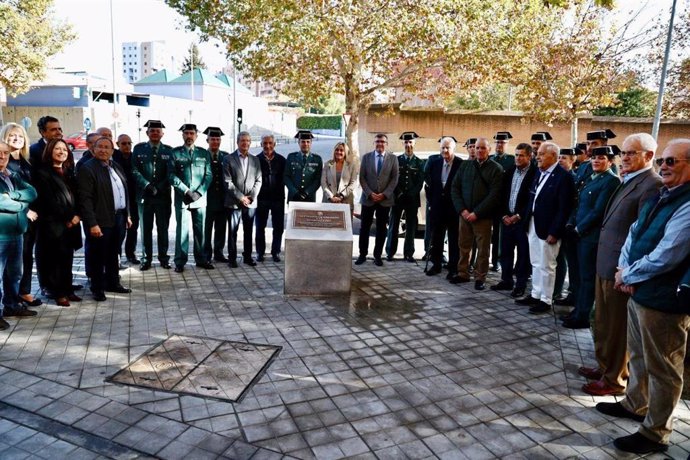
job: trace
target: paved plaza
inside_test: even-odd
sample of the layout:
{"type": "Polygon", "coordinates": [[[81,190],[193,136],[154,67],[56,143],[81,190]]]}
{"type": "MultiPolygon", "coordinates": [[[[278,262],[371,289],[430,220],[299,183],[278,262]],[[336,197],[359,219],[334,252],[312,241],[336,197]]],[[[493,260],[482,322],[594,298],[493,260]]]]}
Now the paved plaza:
{"type": "MultiPolygon", "coordinates": [[[[446,459],[521,458],[584,458],[588,459],[633,458],[614,449],[612,439],[636,431],[635,422],[606,417],[593,410],[594,403],[615,398],[593,398],[579,391],[584,380],[576,374],[577,366],[594,364],[591,332],[558,327],[553,315],[532,316],[504,293],[473,290],[473,283],[450,285],[442,276],[426,277],[420,265],[397,260],[376,268],[371,260],[354,268],[351,297],[287,297],[282,294],[284,262],[231,269],[221,264],[212,272],[189,266],[182,275],[157,267],[144,273],[133,267],[121,272],[123,284],[134,289],[131,295],[108,294],[108,301],[97,303],[83,290],[84,301],[69,308],[56,307],[52,301],[38,308],[38,317],[11,320],[12,328],[0,334],[0,458],[90,459],[95,458],[231,459],[438,458],[446,459]],[[163,340],[174,334],[278,346],[283,350],[238,404],[103,382],[163,340]]],[[[684,400],[676,411],[675,431],[668,454],[648,457],[686,459],[690,450],[690,413],[684,400]]],[[[78,281],[84,282],[82,257],[76,258],[78,281]]],[[[339,276],[340,267],[333,267],[332,276],[339,276]]],[[[496,273],[487,284],[496,284],[496,273]]]]}

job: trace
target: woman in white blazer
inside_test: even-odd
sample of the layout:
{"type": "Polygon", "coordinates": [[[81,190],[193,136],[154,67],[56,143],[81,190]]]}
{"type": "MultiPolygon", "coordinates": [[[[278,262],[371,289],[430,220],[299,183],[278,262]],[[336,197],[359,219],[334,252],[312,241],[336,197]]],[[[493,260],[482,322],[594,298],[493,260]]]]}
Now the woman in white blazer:
{"type": "Polygon", "coordinates": [[[338,203],[349,203],[352,215],[354,204],[353,194],[357,179],[358,166],[352,158],[350,154],[349,149],[345,143],[340,142],[335,145],[332,158],[324,166],[322,171],[321,184],[323,191],[323,202],[338,203]]]}

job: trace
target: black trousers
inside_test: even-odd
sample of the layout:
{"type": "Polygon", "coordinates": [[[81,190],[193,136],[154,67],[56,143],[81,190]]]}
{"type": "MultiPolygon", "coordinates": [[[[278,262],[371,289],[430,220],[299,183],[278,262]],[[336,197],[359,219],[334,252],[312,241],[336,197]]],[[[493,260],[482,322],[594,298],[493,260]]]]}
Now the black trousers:
{"type": "Polygon", "coordinates": [[[447,212],[432,213],[431,217],[433,221],[431,259],[434,266],[441,267],[443,262],[444,239],[447,231],[448,237],[448,262],[449,272],[453,274],[457,273],[457,269],[459,258],[459,218],[454,209],[448,209],[447,212]]]}
{"type": "Polygon", "coordinates": [[[228,239],[228,258],[235,261],[237,257],[237,235],[240,222],[242,223],[243,233],[243,257],[246,261],[252,257],[252,235],[254,222],[255,208],[247,208],[243,207],[240,209],[228,209],[229,232],[228,239]]]}
{"type": "Polygon", "coordinates": [[[374,257],[379,258],[382,256],[387,234],[387,226],[389,219],[390,211],[391,207],[385,207],[377,203],[372,206],[362,205],[361,216],[361,225],[359,237],[359,248],[360,256],[365,256],[368,254],[369,238],[369,234],[373,223],[374,215],[376,218],[376,233],[374,251],[373,253],[374,257]]]}
{"type": "Polygon", "coordinates": [[[259,200],[257,207],[255,216],[256,222],[256,238],[255,236],[256,250],[258,255],[264,255],[266,249],[265,230],[267,225],[269,213],[271,214],[271,222],[273,231],[272,235],[271,254],[276,255],[280,254],[282,237],[284,230],[284,225],[285,205],[284,200],[275,200],[273,201],[259,200]]]}
{"type": "Polygon", "coordinates": [[[115,217],[115,225],[112,227],[100,227],[104,236],[98,237],[92,237],[89,233],[86,239],[89,243],[86,247],[85,256],[90,268],[91,274],[91,292],[102,292],[107,288],[111,288],[119,284],[119,244],[123,237],[126,230],[126,213],[123,211],[118,211],[115,217]]]}

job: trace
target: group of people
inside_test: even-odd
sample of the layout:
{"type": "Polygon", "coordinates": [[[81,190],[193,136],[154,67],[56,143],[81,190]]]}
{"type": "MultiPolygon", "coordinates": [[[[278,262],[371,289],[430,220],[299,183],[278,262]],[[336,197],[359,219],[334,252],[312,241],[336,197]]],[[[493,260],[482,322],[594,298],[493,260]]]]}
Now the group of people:
{"type": "MultiPolygon", "coordinates": [[[[198,129],[193,123],[180,126],[183,145],[174,148],[162,143],[165,125],[157,119],[145,123],[148,140],[133,147],[131,137],[122,133],[114,143],[110,129],[102,127],[87,136],[88,149],[76,165],[57,118],[45,116],[37,123],[42,138],[30,147],[24,127],[9,123],[0,131],[0,270],[3,274],[2,317],[36,315],[30,308],[42,303],[30,293],[34,248],[39,283],[44,294],[63,307],[79,301],[72,275],[73,252],[84,245],[86,272],[95,301],[106,300],[105,292],[129,293],[118,275],[122,247],[127,260],[145,272],[152,267],[154,221],[157,229],[157,255],[161,268],[183,272],[188,261],[190,225],[196,266],[211,271],[215,261],[238,267],[237,239],[240,222],[243,230],[242,262],[252,267],[263,261],[269,249],[272,260],[279,263],[286,201],[316,201],[319,188],[324,202],[348,204],[353,213],[355,189],[362,187],[358,266],[367,262],[371,227],[376,222],[373,262],[377,267],[394,260],[398,247],[400,221],[405,217],[403,260],[415,263],[415,237],[421,190],[426,192],[425,256],[428,277],[444,272],[451,285],[474,281],[474,289],[484,291],[489,270],[501,270],[501,280],[490,289],[507,292],[534,315],[550,312],[553,304],[574,307],[559,318],[567,329],[593,328],[597,366],[579,368],[579,373],[590,380],[582,390],[594,396],[627,395],[621,402],[597,404],[600,413],[642,421],[639,433],[615,441],[620,449],[640,453],[665,450],[671,431],[671,415],[682,389],[683,362],[690,319],[690,139],[672,140],[655,160],[657,142],[645,132],[626,137],[620,148],[608,142],[617,136],[609,129],[588,132],[586,141],[572,148],[560,148],[547,132],[537,132],[509,153],[510,132],[466,140],[468,160],[456,156],[457,140],[451,136],[439,138],[440,152],[424,160],[415,155],[416,132],[402,133],[404,152],[397,156],[388,150],[388,136],[376,134],[373,149],[356,161],[345,143],[336,144],[328,161],[311,152],[313,133],[303,129],[296,134],[299,150],[284,157],[276,153],[274,136],[262,136],[260,155],[250,155],[251,134],[240,131],[235,152],[221,151],[222,129],[213,126],[204,129],[208,149],[197,146],[198,129]],[[173,266],[168,255],[168,227],[173,208],[177,222],[173,266]],[[265,232],[270,214],[273,234],[271,247],[267,250],[265,232]],[[141,260],[136,255],[138,233],[143,239],[141,260]]],[[[1,318],[0,330],[10,326],[1,318]]]]}

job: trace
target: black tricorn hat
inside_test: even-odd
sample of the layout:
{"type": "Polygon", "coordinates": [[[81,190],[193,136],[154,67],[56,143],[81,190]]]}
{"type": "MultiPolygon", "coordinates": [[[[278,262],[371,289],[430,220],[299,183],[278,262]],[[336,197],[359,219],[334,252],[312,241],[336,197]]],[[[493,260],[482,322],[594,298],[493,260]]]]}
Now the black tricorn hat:
{"type": "Polygon", "coordinates": [[[203,134],[205,134],[209,137],[220,137],[224,135],[224,132],[218,127],[207,127],[203,132],[203,134]]]}
{"type": "Polygon", "coordinates": [[[413,140],[420,137],[418,134],[412,131],[408,132],[404,132],[400,135],[399,139],[402,140],[413,140]]]}
{"type": "Polygon", "coordinates": [[[573,148],[563,148],[559,150],[559,155],[566,155],[573,156],[577,155],[577,149],[573,148]]]}
{"type": "Polygon", "coordinates": [[[464,147],[468,147],[471,145],[475,145],[477,140],[477,138],[468,138],[465,143],[464,146],[464,147]]]}
{"type": "Polygon", "coordinates": [[[457,145],[457,140],[454,136],[448,135],[442,135],[438,140],[439,144],[444,138],[448,138],[453,139],[453,140],[457,145]]]}
{"type": "Polygon", "coordinates": [[[612,159],[615,155],[619,155],[621,151],[619,147],[615,145],[605,145],[607,146],[596,147],[591,150],[591,155],[592,157],[600,155],[605,155],[612,159]]]}
{"type": "Polygon", "coordinates": [[[553,139],[549,132],[538,131],[531,135],[531,141],[548,141],[553,139]]]}
{"type": "Polygon", "coordinates": [[[198,132],[197,127],[195,124],[189,123],[184,123],[179,129],[179,131],[193,131],[198,132]]]}
{"type": "Polygon", "coordinates": [[[577,143],[575,147],[576,150],[579,150],[579,154],[581,154],[586,153],[587,149],[587,143],[585,142],[580,142],[582,143],[577,143]]]}
{"type": "Polygon", "coordinates": [[[513,138],[513,137],[510,132],[504,131],[500,131],[496,133],[496,135],[492,138],[495,140],[506,140],[506,141],[513,138]]]}
{"type": "Polygon", "coordinates": [[[600,139],[606,140],[611,139],[616,137],[615,133],[609,129],[594,131],[587,133],[586,138],[588,141],[600,139]]]}
{"type": "Polygon", "coordinates": [[[311,131],[309,130],[298,130],[298,131],[294,137],[295,138],[300,140],[313,139],[314,137],[311,131]]]}
{"type": "Polygon", "coordinates": [[[147,128],[165,128],[164,124],[159,120],[148,120],[143,126],[147,128]]]}

